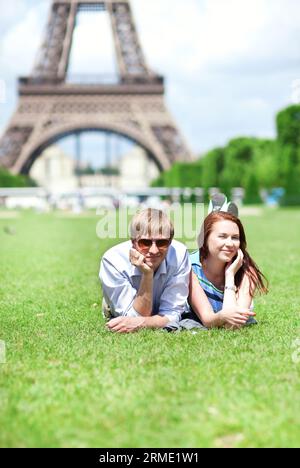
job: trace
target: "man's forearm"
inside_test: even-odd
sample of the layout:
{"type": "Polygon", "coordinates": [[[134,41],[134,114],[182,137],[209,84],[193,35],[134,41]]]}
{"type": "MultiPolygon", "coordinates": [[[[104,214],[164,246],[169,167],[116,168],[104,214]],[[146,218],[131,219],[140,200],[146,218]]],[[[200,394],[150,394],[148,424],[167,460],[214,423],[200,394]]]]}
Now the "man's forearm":
{"type": "Polygon", "coordinates": [[[133,308],[141,315],[145,317],[149,317],[152,315],[153,301],[153,273],[148,274],[143,274],[142,277],[140,286],[136,297],[133,303],[133,308]]]}
{"type": "Polygon", "coordinates": [[[132,333],[144,328],[152,328],[150,329],[162,328],[167,325],[170,320],[166,317],[156,315],[149,317],[124,317],[120,316],[113,319],[108,322],[107,327],[111,332],[120,333],[132,333]]]}
{"type": "Polygon", "coordinates": [[[166,317],[157,315],[154,315],[150,317],[145,317],[144,320],[143,328],[162,328],[166,326],[169,321],[170,320],[166,317]]]}

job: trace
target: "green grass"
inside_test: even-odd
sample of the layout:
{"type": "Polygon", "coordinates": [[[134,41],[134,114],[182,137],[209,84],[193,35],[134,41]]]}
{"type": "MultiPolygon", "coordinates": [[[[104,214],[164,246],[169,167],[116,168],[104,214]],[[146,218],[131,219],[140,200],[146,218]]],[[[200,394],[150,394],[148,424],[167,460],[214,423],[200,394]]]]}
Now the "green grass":
{"type": "Polygon", "coordinates": [[[6,342],[6,364],[0,364],[0,446],[14,447],[200,447],[297,447],[300,441],[299,416],[299,381],[300,363],[292,362],[293,342],[300,337],[299,302],[300,245],[300,210],[264,211],[263,217],[244,217],[250,252],[270,280],[270,295],[256,299],[256,309],[259,325],[236,332],[220,330],[192,334],[188,332],[170,334],[160,331],[144,331],[131,335],[116,335],[106,331],[100,313],[101,295],[98,279],[99,262],[102,254],[114,242],[99,240],[96,235],[96,217],[62,218],[54,214],[46,215],[22,214],[15,219],[0,219],[0,339],[6,342]],[[12,235],[7,233],[7,226],[14,230],[12,235]]]}

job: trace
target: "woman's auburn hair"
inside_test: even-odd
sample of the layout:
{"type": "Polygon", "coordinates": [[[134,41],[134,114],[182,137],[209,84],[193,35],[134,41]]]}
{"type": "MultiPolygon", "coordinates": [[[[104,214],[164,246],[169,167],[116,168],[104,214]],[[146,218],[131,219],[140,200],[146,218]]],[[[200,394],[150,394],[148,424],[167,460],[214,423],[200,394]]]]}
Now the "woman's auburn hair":
{"type": "Polygon", "coordinates": [[[201,264],[208,256],[209,251],[208,248],[208,239],[216,222],[226,220],[234,223],[239,227],[240,247],[244,255],[243,264],[236,274],[235,277],[237,289],[239,288],[245,275],[248,276],[250,284],[250,293],[252,297],[256,289],[263,294],[268,293],[268,281],[247,251],[247,242],[244,228],[240,220],[230,213],[220,211],[216,211],[209,214],[204,221],[198,239],[198,243],[200,250],[200,258],[201,264]]]}

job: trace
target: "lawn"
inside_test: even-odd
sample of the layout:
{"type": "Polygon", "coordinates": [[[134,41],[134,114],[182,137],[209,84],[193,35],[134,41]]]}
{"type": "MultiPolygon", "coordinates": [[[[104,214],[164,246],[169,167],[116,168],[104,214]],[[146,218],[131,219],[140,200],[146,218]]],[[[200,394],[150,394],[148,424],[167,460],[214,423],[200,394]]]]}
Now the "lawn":
{"type": "Polygon", "coordinates": [[[256,299],[256,309],[259,325],[236,332],[217,330],[195,334],[190,332],[170,333],[149,330],[130,335],[115,335],[105,330],[101,316],[101,294],[98,278],[99,261],[105,250],[117,241],[100,239],[96,235],[97,217],[93,215],[66,217],[56,214],[21,213],[14,218],[2,211],[0,218],[0,338],[6,345],[6,363],[0,364],[0,446],[13,447],[276,447],[295,447],[300,445],[299,405],[300,350],[295,347],[300,348],[300,284],[300,210],[265,210],[262,216],[242,216],[248,236],[249,250],[270,281],[270,295],[256,299]]]}

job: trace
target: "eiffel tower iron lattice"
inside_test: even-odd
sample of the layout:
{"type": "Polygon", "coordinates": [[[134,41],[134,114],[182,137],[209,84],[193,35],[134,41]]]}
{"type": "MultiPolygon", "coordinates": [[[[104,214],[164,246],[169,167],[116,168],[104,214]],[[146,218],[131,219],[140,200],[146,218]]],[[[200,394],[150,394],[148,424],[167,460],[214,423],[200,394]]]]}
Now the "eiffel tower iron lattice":
{"type": "Polygon", "coordinates": [[[0,141],[0,166],[8,168],[14,173],[29,173],[31,166],[44,149],[64,136],[82,131],[96,130],[114,133],[127,137],[145,149],[149,157],[153,159],[161,170],[166,170],[176,161],[191,161],[193,157],[164,103],[164,80],[147,66],[135,26],[129,1],[125,0],[52,0],[46,34],[30,76],[19,80],[19,100],[17,108],[0,141]],[[74,29],[78,12],[83,10],[92,11],[106,10],[110,16],[119,73],[119,80],[117,84],[85,83],[77,84],[68,82],[67,73],[74,29]]]}

